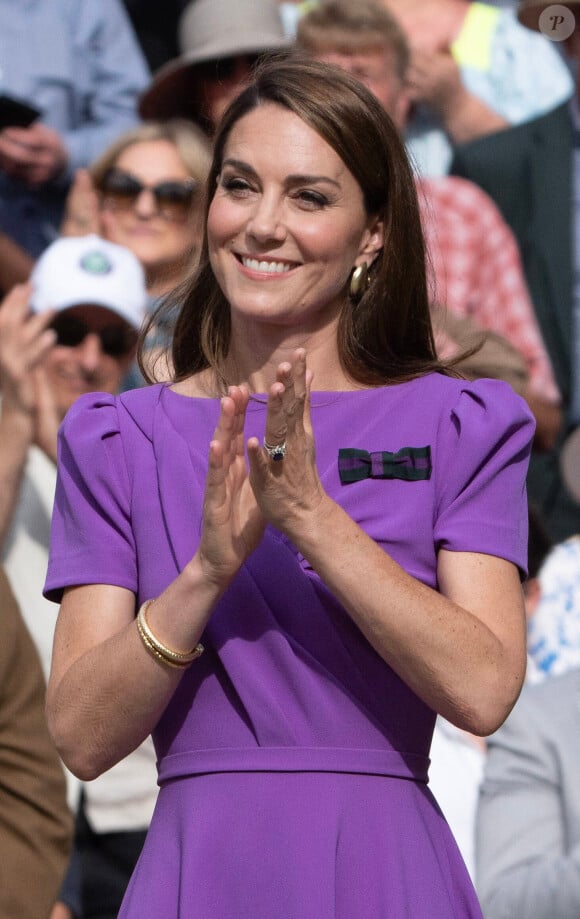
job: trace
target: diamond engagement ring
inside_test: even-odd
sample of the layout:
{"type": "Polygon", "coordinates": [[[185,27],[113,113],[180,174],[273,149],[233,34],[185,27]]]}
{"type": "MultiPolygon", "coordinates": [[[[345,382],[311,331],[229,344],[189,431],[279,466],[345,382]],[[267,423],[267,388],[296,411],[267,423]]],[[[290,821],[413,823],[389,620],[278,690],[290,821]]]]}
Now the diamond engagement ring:
{"type": "Polygon", "coordinates": [[[274,461],[279,461],[284,459],[286,452],[286,441],[283,441],[282,443],[274,445],[269,444],[264,439],[263,446],[271,460],[274,461]]]}

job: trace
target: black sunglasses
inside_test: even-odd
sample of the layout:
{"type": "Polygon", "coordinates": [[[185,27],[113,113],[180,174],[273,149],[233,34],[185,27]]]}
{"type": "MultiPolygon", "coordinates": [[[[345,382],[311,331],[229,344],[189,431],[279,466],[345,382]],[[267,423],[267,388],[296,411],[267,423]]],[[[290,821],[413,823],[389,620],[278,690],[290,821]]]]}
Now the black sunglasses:
{"type": "Polygon", "coordinates": [[[133,208],[140,195],[146,190],[150,191],[154,196],[158,212],[161,216],[171,220],[184,220],[188,217],[198,183],[192,178],[181,181],[175,180],[167,180],[154,185],[147,185],[129,173],[116,168],[110,168],[104,175],[99,185],[99,189],[106,202],[119,210],[129,210],[133,208]]]}
{"type": "Polygon", "coordinates": [[[95,334],[99,337],[102,350],[106,355],[117,358],[127,355],[135,346],[137,339],[137,332],[129,327],[117,324],[93,330],[86,321],[78,317],[69,315],[65,312],[57,316],[49,326],[57,333],[57,345],[69,347],[76,347],[82,343],[89,334],[95,334]]]}

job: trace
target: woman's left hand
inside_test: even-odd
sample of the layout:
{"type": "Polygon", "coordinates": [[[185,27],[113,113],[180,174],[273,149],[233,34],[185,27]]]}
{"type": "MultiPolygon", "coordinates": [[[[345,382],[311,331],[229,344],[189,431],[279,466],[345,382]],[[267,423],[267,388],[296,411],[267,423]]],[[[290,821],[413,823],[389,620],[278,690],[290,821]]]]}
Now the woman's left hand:
{"type": "Polygon", "coordinates": [[[317,510],[327,497],[321,484],[315,464],[315,446],[310,416],[310,395],[311,375],[306,366],[306,352],[302,349],[296,349],[289,362],[279,364],[275,382],[270,388],[264,442],[270,446],[284,445],[285,451],[282,459],[273,459],[256,437],[248,439],[247,450],[250,468],[250,481],[261,512],[270,523],[289,536],[308,520],[308,516],[317,510]]]}

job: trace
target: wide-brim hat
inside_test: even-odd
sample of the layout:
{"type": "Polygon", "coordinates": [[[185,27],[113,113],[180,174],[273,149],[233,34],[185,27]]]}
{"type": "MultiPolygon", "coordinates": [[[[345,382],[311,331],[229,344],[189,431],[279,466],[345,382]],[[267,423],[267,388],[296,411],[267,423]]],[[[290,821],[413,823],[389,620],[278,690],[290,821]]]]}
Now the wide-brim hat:
{"type": "Polygon", "coordinates": [[[285,34],[277,0],[194,0],[184,10],[178,25],[178,42],[181,53],[179,57],[167,63],[158,70],[148,88],[142,95],[139,102],[139,113],[143,119],[164,119],[187,116],[191,108],[190,98],[195,77],[195,66],[209,61],[243,55],[253,55],[288,47],[291,41],[285,34]]]}
{"type": "MultiPolygon", "coordinates": [[[[541,31],[539,21],[541,14],[551,6],[555,5],[553,0],[520,0],[517,7],[517,17],[520,23],[530,29],[537,31],[541,31]]],[[[566,7],[572,12],[576,13],[580,12],[580,0],[564,0],[564,2],[556,1],[558,5],[566,7]]]]}

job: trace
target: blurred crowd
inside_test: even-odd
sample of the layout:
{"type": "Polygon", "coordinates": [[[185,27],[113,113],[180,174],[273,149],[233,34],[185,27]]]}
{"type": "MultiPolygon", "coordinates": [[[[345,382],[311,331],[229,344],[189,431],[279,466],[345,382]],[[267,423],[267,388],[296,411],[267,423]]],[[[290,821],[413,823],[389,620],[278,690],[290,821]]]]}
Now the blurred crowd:
{"type": "Polygon", "coordinates": [[[478,891],[486,919],[567,919],[580,914],[580,796],[577,779],[580,730],[580,0],[551,7],[542,0],[306,0],[302,3],[264,0],[25,0],[0,2],[0,622],[0,919],[114,919],[143,843],[156,800],[155,754],[150,740],[100,778],[82,784],[63,768],[48,734],[42,706],[58,609],[41,595],[46,572],[59,425],[78,395],[92,391],[114,393],[171,377],[168,319],[157,320],[157,307],[168,300],[177,304],[193,272],[202,239],[214,127],[263,55],[294,49],[349,71],[375,94],[404,139],[414,168],[428,254],[433,327],[440,356],[459,358],[458,369],[468,378],[491,377],[506,380],[529,405],[537,424],[527,486],[530,506],[529,571],[523,585],[528,616],[528,683],[506,724],[490,739],[475,738],[438,718],[432,749],[431,786],[453,830],[478,891]],[[139,334],[146,340],[145,359],[135,362],[139,334]]]}

